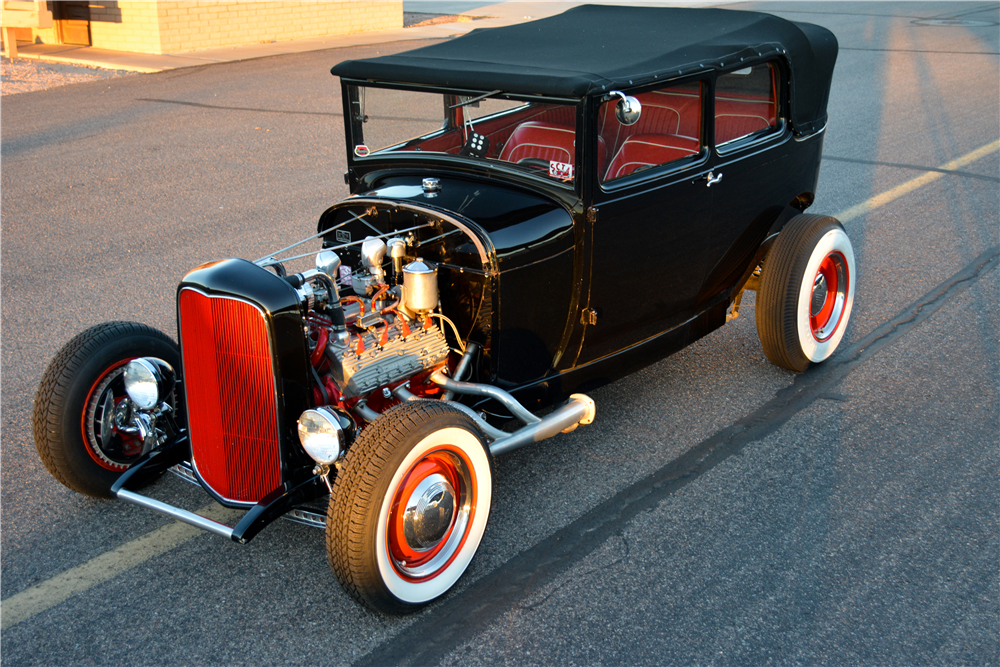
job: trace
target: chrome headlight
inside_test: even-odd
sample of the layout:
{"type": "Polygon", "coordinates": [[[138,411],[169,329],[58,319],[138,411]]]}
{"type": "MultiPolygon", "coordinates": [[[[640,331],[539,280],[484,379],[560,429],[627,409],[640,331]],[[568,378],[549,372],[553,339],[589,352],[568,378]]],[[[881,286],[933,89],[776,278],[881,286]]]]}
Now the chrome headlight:
{"type": "Polygon", "coordinates": [[[174,370],[170,364],[157,358],[148,357],[135,359],[129,362],[125,369],[124,378],[125,390],[129,397],[136,406],[144,410],[150,410],[164,402],[174,388],[175,382],[175,375],[174,370]]]}
{"type": "Polygon", "coordinates": [[[346,446],[345,428],[350,420],[327,407],[320,407],[303,411],[298,420],[298,432],[300,441],[307,454],[320,464],[328,465],[340,458],[346,446]]]}

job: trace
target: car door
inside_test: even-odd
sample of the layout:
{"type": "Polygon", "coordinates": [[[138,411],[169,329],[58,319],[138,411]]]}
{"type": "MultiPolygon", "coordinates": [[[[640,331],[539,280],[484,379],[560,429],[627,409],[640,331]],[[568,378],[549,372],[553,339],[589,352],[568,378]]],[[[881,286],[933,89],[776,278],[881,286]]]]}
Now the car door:
{"type": "Polygon", "coordinates": [[[578,363],[590,362],[644,341],[688,319],[705,275],[712,214],[708,153],[703,129],[708,80],[700,80],[635,94],[642,105],[639,121],[630,126],[620,123],[613,112],[618,98],[604,102],[597,117],[597,129],[607,155],[594,188],[591,218],[592,258],[588,306],[584,309],[584,343],[578,363]]]}
{"type": "MultiPolygon", "coordinates": [[[[733,71],[719,74],[714,83],[714,103],[712,113],[712,133],[714,142],[713,175],[716,182],[712,185],[713,206],[708,248],[709,271],[695,308],[729,297],[778,215],[798,196],[818,160],[813,155],[810,162],[792,139],[782,104],[781,68],[777,62],[765,62],[733,71]]],[[[814,175],[809,190],[815,190],[814,175]]]]}

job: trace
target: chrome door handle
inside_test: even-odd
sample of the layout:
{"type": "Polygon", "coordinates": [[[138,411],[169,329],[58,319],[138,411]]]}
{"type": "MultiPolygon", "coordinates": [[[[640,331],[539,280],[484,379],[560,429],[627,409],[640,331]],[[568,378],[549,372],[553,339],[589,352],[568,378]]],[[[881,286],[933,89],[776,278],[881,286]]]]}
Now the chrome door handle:
{"type": "Polygon", "coordinates": [[[704,178],[707,182],[707,187],[711,187],[714,183],[715,184],[719,183],[722,179],[723,175],[721,172],[716,176],[711,170],[704,178]]]}

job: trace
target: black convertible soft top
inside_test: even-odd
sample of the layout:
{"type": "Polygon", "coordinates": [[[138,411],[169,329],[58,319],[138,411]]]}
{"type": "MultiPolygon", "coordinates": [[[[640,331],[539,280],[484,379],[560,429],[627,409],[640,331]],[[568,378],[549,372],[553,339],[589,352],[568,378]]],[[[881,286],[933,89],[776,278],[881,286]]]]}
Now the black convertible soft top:
{"type": "Polygon", "coordinates": [[[798,133],[810,133],[825,126],[828,94],[838,48],[836,38],[829,30],[812,24],[793,22],[763,13],[715,9],[583,5],[551,17],[507,27],[475,30],[459,38],[394,55],[342,62],[332,68],[332,74],[351,79],[421,84],[466,89],[580,98],[711,69],[735,67],[742,62],[778,55],[787,57],[791,73],[792,120],[798,133]]]}

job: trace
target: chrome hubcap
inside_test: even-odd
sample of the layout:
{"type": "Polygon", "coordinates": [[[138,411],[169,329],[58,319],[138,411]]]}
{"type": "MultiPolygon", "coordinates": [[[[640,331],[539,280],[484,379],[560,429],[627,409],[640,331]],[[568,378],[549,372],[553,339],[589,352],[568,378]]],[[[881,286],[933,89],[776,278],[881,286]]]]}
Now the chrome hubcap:
{"type": "Polygon", "coordinates": [[[405,539],[408,546],[415,551],[420,552],[426,551],[434,547],[443,539],[451,525],[454,517],[456,504],[456,493],[451,484],[440,474],[434,474],[425,478],[419,483],[406,503],[403,519],[403,527],[405,539]]]}
{"type": "Polygon", "coordinates": [[[813,287],[810,313],[812,317],[816,317],[820,312],[826,302],[828,291],[826,279],[822,273],[818,273],[815,279],[813,287]]]}

